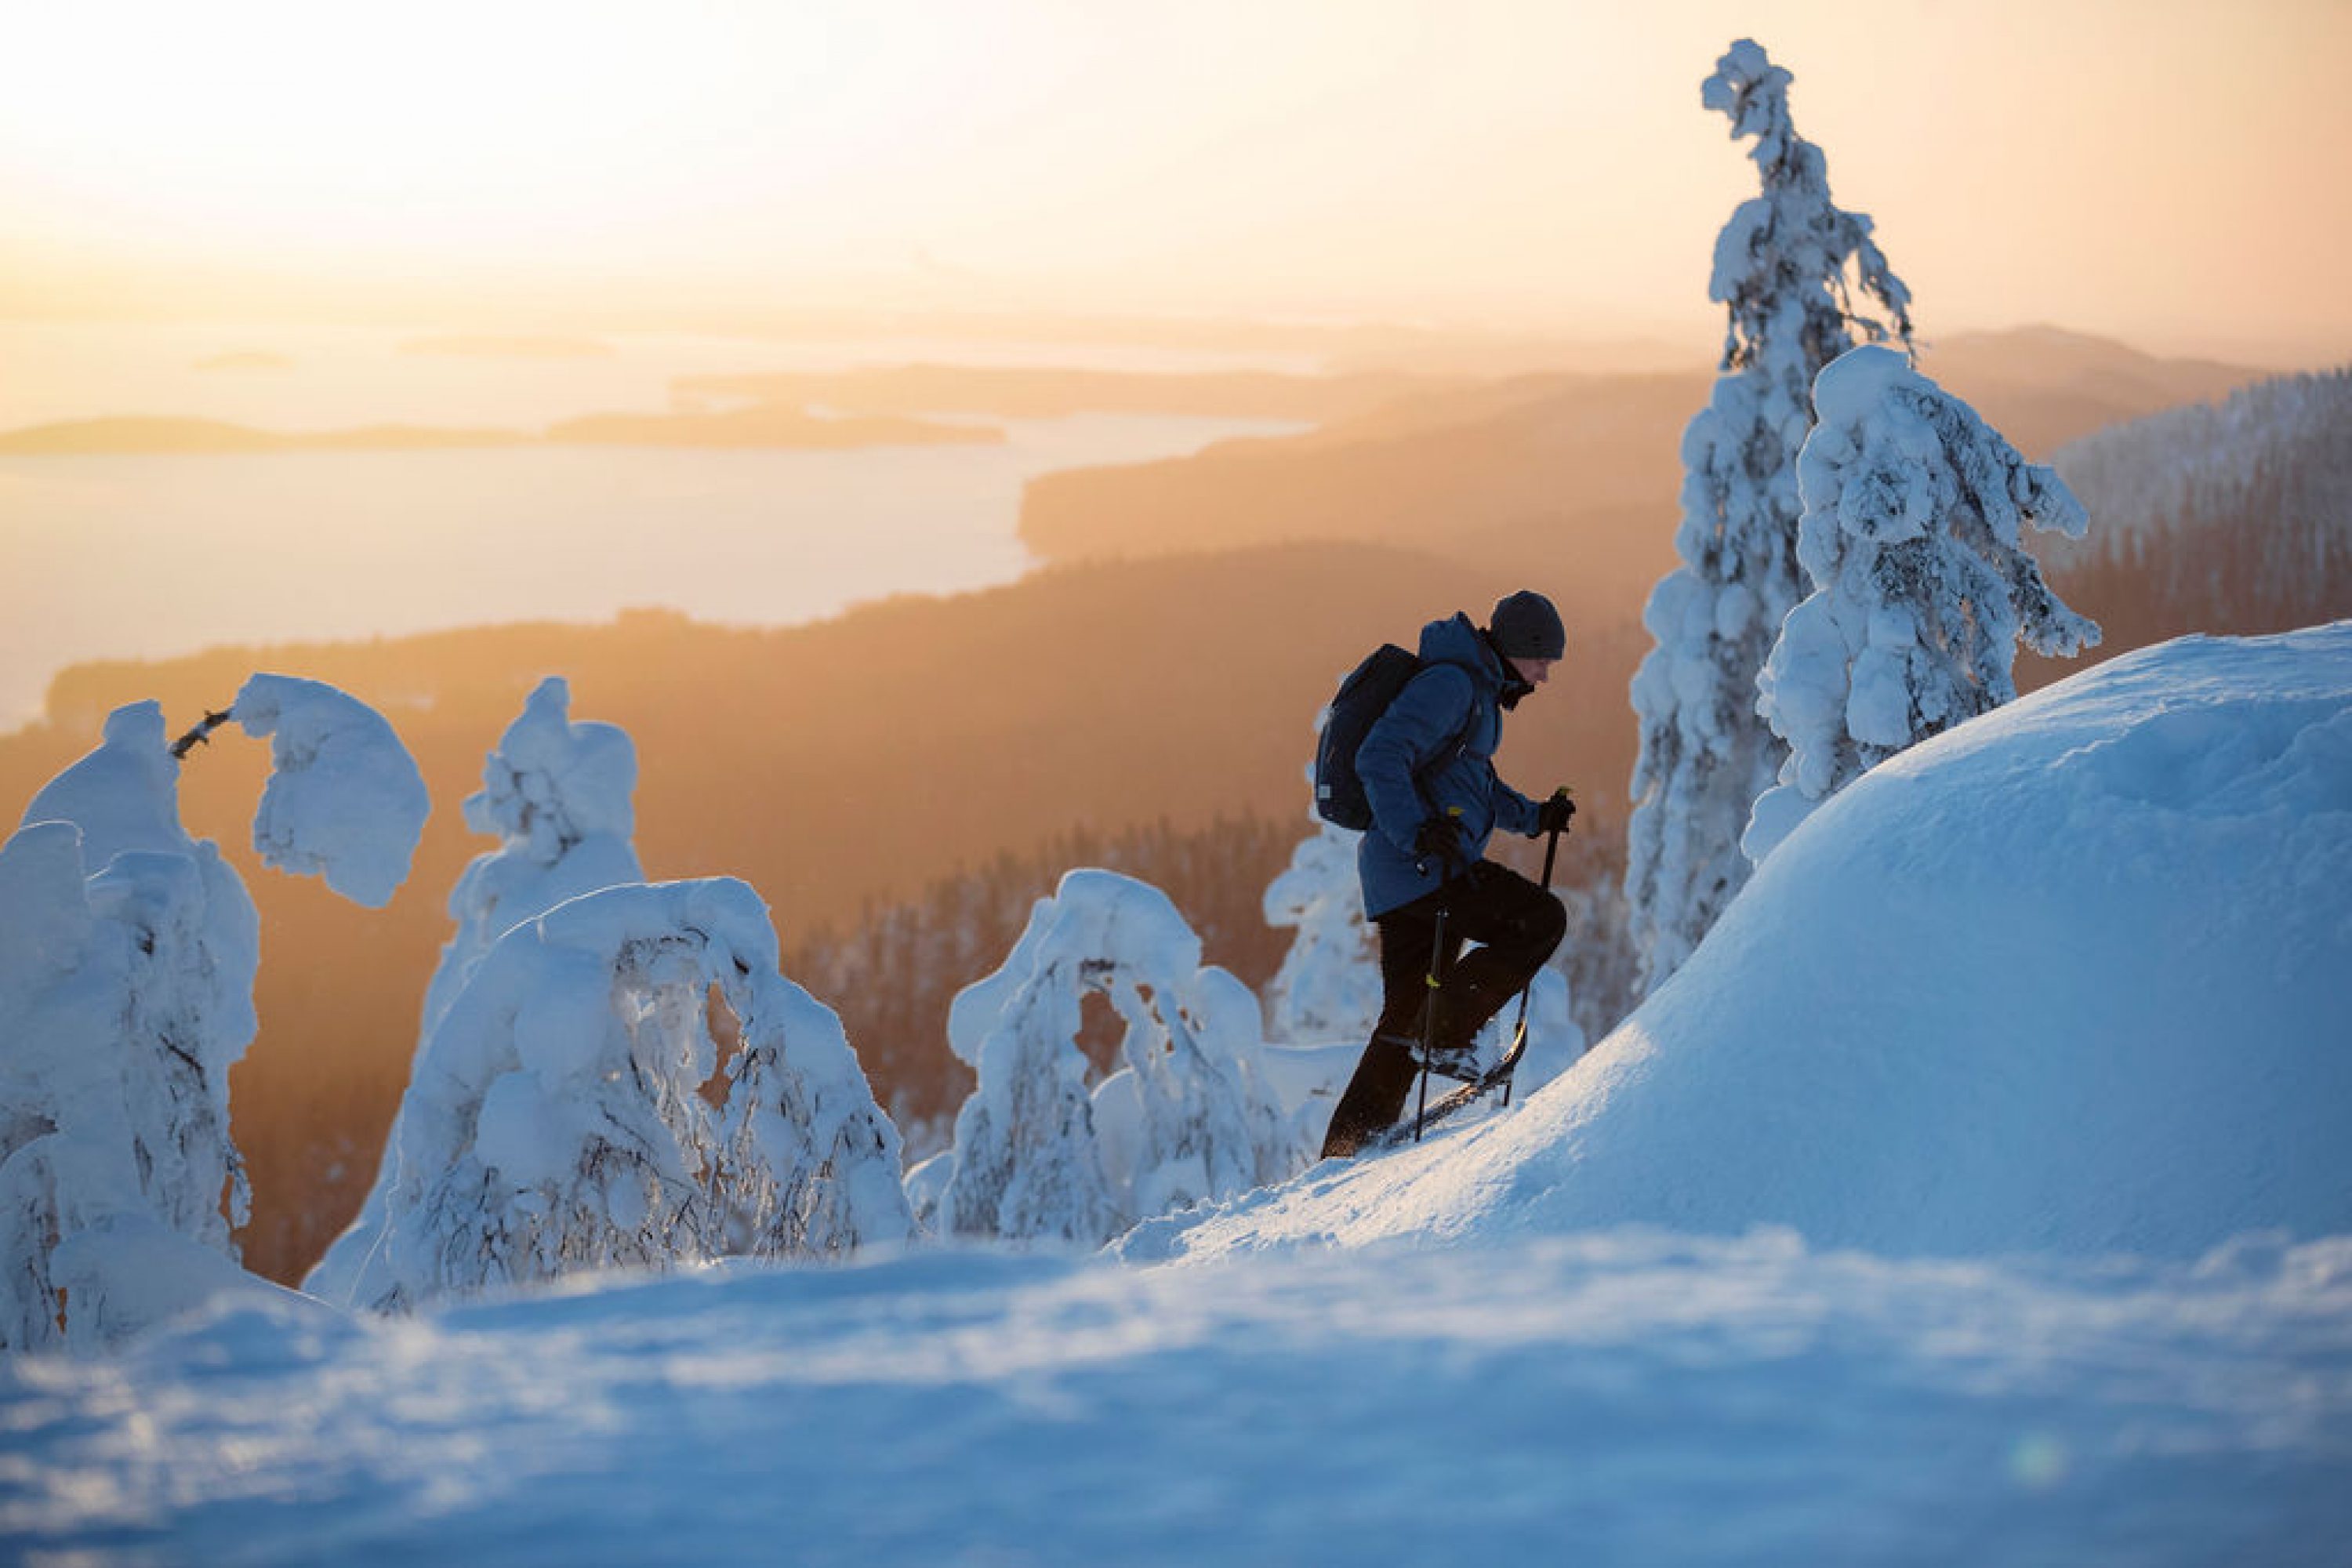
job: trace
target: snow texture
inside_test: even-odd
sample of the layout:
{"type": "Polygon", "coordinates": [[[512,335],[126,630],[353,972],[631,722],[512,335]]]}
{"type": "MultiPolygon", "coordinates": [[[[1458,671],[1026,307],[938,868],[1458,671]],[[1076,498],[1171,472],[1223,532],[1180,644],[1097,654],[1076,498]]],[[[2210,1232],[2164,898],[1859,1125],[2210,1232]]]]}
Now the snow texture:
{"type": "Polygon", "coordinates": [[[1307,1180],[1210,1215],[1148,1226],[1122,1244],[1129,1256],[1207,1258],[1296,1242],[1360,1244],[1400,1235],[1490,1238],[1639,1223],[1732,1237],[1763,1225],[1792,1227],[1811,1246],[1895,1257],[2135,1253],[2185,1260],[2259,1230],[2301,1239],[2352,1236],[2352,1055],[2342,1049],[2352,1008],[2352,621],[2272,638],[2182,640],[2127,656],[1965,723],[1871,770],[1815,813],[1774,852],[1689,963],[1575,1069],[1515,1110],[1379,1160],[1319,1166],[1307,1180]]]}
{"type": "Polygon", "coordinates": [[[910,1175],[910,1190],[926,1204],[926,1220],[942,1236],[1100,1244],[1142,1216],[1236,1194],[1287,1175],[1306,1163],[1307,1131],[1290,1119],[1261,1069],[1262,1031],[1257,998],[1226,971],[1202,965],[1200,941],[1160,890],[1103,869],[1068,872],[1052,898],[1038,900],[1026,929],[1000,970],[960,993],[950,1009],[950,1047],[980,1079],[957,1116],[953,1148],[910,1175]],[[1077,1044],[1087,993],[1104,995],[1122,1023],[1121,1070],[1090,1092],[1087,1063],[1077,1044]],[[1097,1121],[1097,1105],[1114,1131],[1107,1141],[1097,1121]]]}
{"type": "MultiPolygon", "coordinates": [[[[570,721],[568,683],[552,676],[541,681],[484,763],[482,789],[464,802],[465,820],[475,832],[499,839],[499,847],[477,856],[460,876],[447,904],[457,926],[426,990],[418,1053],[499,936],[575,896],[646,879],[632,842],[635,752],[626,732],[611,724],[570,721]]],[[[379,1242],[401,1134],[395,1122],[362,1210],[304,1280],[305,1289],[335,1301],[373,1300],[391,1288],[379,1242]]]]}
{"type": "Polygon", "coordinates": [[[284,1308],[212,1314],[102,1367],[46,1358],[0,1364],[0,1538],[25,1561],[584,1568],[656,1563],[877,1565],[1553,1563],[1879,1568],[1891,1563],[2307,1568],[2340,1563],[2352,1516],[2343,1469],[2352,1434],[2352,1242],[2237,1246],[2198,1263],[1913,1263],[1808,1248],[1783,1232],[1712,1240],[1635,1230],[1414,1249],[1274,1255],[1219,1268],[1129,1268],[1105,1259],[933,1251],[854,1269],[743,1268],[466,1308],[405,1321],[312,1321],[284,1308]]]}
{"type": "Polygon", "coordinates": [[[614,887],[573,900],[504,934],[475,970],[428,1041],[401,1109],[378,1253],[356,1273],[368,1285],[352,1304],[395,1310],[439,1296],[618,1266],[661,1268],[736,1256],[841,1256],[863,1245],[903,1243],[911,1232],[896,1131],[880,1112],[835,1015],[779,974],[776,940],[764,906],[744,883],[725,879],[614,887]],[[735,1043],[720,1079],[720,1033],[735,1043]]]}
{"type": "Polygon", "coordinates": [[[258,920],[242,883],[212,844],[191,841],[178,820],[178,763],[169,752],[161,707],[148,701],[119,709],[107,720],[101,744],[40,790],[0,854],[0,1347],[96,1349],[222,1288],[243,1286],[229,1231],[245,1218],[248,1187],[229,1129],[227,1074],[253,1037],[258,920]]]}
{"type": "Polygon", "coordinates": [[[1899,751],[2015,698],[2012,664],[2019,641],[2047,656],[2070,656],[2099,641],[2099,628],[2058,601],[2022,541],[2022,526],[2079,538],[2088,523],[2082,507],[2052,468],[2031,464],[1974,413],[1890,350],[1863,346],[1825,367],[1815,387],[1818,421],[1801,453],[1799,555],[1814,589],[1788,616],[1759,681],[1759,711],[1790,749],[1777,786],[1759,797],[1742,848],[1759,861],[1825,798],[1899,751]]]}
{"type": "Polygon", "coordinates": [[[1684,437],[1678,567],[1656,585],[1643,616],[1654,644],[1631,684],[1641,744],[1631,790],[1626,894],[1643,991],[1653,990],[1680,965],[1747,879],[1750,868],[1738,847],[1754,799],[1776,781],[1786,750],[1755,711],[1756,680],[1785,616],[1806,590],[1794,549],[1801,510],[1795,461],[1811,422],[1810,391],[1820,370],[1863,337],[1910,342],[1909,294],[1873,240],[1871,220],[1833,205],[1822,151],[1795,133],[1787,99],[1791,75],[1744,39],[1724,56],[1702,89],[1704,104],[1730,117],[1734,139],[1751,140],[1762,193],[1737,209],[1718,238],[1709,297],[1725,304],[1728,321],[1721,376],[1684,437]],[[1856,289],[1883,305],[1892,325],[1856,310],[1856,289]]]}
{"type": "Polygon", "coordinates": [[[361,906],[382,908],[405,879],[429,810],[430,799],[416,764],[383,715],[337,689],[310,679],[258,673],[247,679],[231,710],[248,736],[271,738],[273,768],[253,824],[253,844],[265,864],[296,874],[320,874],[333,890],[361,906]]]}

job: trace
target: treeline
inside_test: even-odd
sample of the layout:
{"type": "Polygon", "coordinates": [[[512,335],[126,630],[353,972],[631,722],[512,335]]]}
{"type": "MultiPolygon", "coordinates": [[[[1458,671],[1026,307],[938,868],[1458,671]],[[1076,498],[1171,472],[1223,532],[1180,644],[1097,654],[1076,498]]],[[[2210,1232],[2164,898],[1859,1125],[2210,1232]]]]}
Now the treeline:
{"type": "MultiPolygon", "coordinates": [[[[783,952],[783,973],[842,1015],[846,1034],[914,1159],[944,1143],[955,1112],[973,1086],[971,1073],[947,1051],[949,1009],[958,991],[998,969],[1021,936],[1035,901],[1053,893],[1063,873],[1078,867],[1112,868],[1165,890],[1202,939],[1205,962],[1226,968],[1256,990],[1279,968],[1291,932],[1267,925],[1262,910],[1265,890],[1313,826],[1306,820],[1219,815],[1203,826],[1183,827],[1167,819],[1117,829],[1073,828],[1032,849],[1004,852],[934,882],[909,899],[868,901],[855,921],[820,926],[799,936],[783,952]]],[[[1115,1041],[1090,1042],[1104,1050],[1115,1041]]]]}
{"type": "Polygon", "coordinates": [[[2242,389],[2221,403],[2186,405],[2105,431],[2063,449],[2054,464],[2092,513],[2093,526],[2083,542],[2036,542],[2061,592],[2104,624],[2106,655],[2191,632],[2244,635],[2287,630],[2352,616],[2352,369],[2271,380],[2242,389]]]}

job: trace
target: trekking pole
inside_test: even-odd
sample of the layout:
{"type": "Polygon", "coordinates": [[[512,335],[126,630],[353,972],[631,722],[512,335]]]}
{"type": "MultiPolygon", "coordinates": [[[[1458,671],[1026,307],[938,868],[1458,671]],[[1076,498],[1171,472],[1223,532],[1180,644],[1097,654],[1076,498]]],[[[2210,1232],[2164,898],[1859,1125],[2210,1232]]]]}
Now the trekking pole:
{"type": "MultiPolygon", "coordinates": [[[[1564,828],[1555,827],[1549,835],[1540,886],[1548,893],[1555,868],[1557,850],[1564,828]]],[[[1527,1026],[1527,1019],[1534,979],[1532,973],[1520,996],[1516,1029],[1522,1036],[1527,1026]]],[[[1501,1104],[1506,1108],[1509,1106],[1515,1083],[1514,1079],[1505,1079],[1501,1104]]]]}
{"type": "Polygon", "coordinates": [[[1436,913],[1433,933],[1433,946],[1428,972],[1425,977],[1426,988],[1421,1030],[1420,1074],[1413,1142],[1420,1142],[1427,1110],[1427,1085],[1430,1073],[1429,1058],[1433,1040],[1438,993],[1441,985],[1447,912],[1442,906],[1436,913]]]}

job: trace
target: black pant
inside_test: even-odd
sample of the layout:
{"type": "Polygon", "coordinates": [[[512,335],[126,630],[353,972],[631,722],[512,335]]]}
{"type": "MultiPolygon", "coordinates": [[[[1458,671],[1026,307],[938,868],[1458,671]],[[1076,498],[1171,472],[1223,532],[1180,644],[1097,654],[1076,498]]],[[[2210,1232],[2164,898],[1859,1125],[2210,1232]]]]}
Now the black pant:
{"type": "Polygon", "coordinates": [[[1378,920],[1384,1008],[1366,1049],[1333,1114],[1322,1152],[1325,1157],[1352,1155],[1366,1138],[1397,1121],[1419,1068],[1412,1050],[1401,1041],[1420,1037],[1439,910],[1444,910],[1439,1042],[1466,1041],[1528,983],[1559,944],[1565,931],[1566,915],[1558,900],[1529,879],[1504,867],[1482,860],[1464,876],[1378,920]],[[1465,955],[1460,951],[1466,941],[1481,944],[1465,955]]]}

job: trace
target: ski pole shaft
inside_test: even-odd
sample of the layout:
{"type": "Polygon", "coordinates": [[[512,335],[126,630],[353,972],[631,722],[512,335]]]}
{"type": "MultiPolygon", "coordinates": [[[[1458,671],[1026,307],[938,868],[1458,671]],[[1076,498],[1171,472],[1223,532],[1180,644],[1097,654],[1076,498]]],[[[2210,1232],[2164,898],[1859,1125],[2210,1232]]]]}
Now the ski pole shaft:
{"type": "MultiPolygon", "coordinates": [[[[1548,893],[1555,869],[1558,847],[1562,830],[1557,826],[1549,833],[1540,886],[1548,893]]],[[[1531,974],[1520,995],[1516,1029],[1521,1032],[1525,1031],[1534,978],[1531,974]]],[[[1501,1104],[1507,1108],[1510,1103],[1514,1084],[1511,1079],[1506,1079],[1501,1104]]]]}
{"type": "Polygon", "coordinates": [[[1436,913],[1433,930],[1433,946],[1425,979],[1426,988],[1421,1030],[1422,1044],[1414,1141],[1420,1142],[1422,1121],[1426,1115],[1430,1055],[1433,1045],[1438,994],[1443,980],[1442,970],[1444,954],[1446,911],[1442,906],[1436,913]]]}

